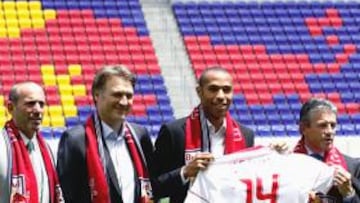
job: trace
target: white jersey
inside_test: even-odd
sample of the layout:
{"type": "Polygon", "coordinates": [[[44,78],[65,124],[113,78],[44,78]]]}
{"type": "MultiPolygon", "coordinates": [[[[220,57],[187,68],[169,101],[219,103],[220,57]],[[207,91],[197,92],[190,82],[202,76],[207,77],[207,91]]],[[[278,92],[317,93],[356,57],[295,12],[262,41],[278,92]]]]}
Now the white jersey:
{"type": "Polygon", "coordinates": [[[214,203],[222,202],[233,203],[308,203],[309,191],[315,191],[325,193],[331,188],[335,169],[311,157],[301,154],[294,154],[294,153],[283,155],[279,154],[268,148],[261,147],[259,148],[253,148],[242,152],[224,156],[217,159],[211,164],[207,170],[200,172],[188,192],[185,203],[209,202],[214,203]]]}

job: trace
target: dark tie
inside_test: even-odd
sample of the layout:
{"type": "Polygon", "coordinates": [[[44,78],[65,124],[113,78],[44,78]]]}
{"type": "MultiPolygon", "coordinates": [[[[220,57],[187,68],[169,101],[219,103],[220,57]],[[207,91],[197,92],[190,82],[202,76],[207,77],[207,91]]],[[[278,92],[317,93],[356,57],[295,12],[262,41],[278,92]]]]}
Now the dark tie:
{"type": "Polygon", "coordinates": [[[27,147],[28,152],[32,153],[30,152],[34,151],[34,143],[31,141],[29,141],[26,147],[27,147]]]}
{"type": "Polygon", "coordinates": [[[323,157],[319,154],[316,153],[309,155],[316,159],[320,161],[323,161],[323,157]]]}

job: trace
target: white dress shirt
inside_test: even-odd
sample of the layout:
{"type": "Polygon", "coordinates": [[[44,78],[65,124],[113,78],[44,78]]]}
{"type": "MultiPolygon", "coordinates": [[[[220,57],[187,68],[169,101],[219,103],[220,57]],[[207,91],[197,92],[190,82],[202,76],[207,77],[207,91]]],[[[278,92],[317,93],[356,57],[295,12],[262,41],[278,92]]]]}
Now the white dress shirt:
{"type": "Polygon", "coordinates": [[[134,194],[135,188],[135,184],[134,177],[135,175],[133,163],[124,138],[124,128],[119,134],[114,132],[112,128],[102,121],[101,122],[106,144],[108,149],[110,153],[111,159],[114,166],[119,185],[122,193],[122,199],[126,202],[134,202],[135,192],[134,194]]]}
{"type": "MultiPolygon", "coordinates": [[[[30,153],[29,151],[30,158],[36,178],[38,191],[39,198],[39,202],[42,203],[49,203],[50,201],[49,186],[48,178],[43,159],[40,149],[38,141],[36,137],[36,135],[35,134],[31,140],[32,141],[34,145],[34,150],[30,153]]],[[[26,147],[30,140],[31,139],[28,139],[21,131],[20,134],[26,147]]]]}
{"type": "Polygon", "coordinates": [[[226,125],[226,121],[225,118],[222,125],[215,133],[215,128],[211,123],[210,121],[206,120],[209,132],[208,131],[211,145],[211,153],[213,154],[214,158],[219,157],[224,155],[225,145],[225,139],[226,125]]]}

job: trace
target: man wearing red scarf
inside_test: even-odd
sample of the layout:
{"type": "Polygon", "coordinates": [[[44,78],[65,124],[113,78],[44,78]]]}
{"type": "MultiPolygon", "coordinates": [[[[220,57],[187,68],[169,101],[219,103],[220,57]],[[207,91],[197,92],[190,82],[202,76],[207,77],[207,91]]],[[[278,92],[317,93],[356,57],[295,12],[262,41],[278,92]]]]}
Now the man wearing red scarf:
{"type": "Polygon", "coordinates": [[[58,203],[63,202],[62,194],[50,149],[47,145],[39,132],[42,121],[45,103],[45,95],[43,89],[38,85],[32,82],[23,82],[13,86],[10,91],[8,105],[8,112],[12,115],[12,119],[6,122],[1,134],[0,148],[1,152],[0,165],[3,168],[0,171],[0,202],[23,203],[23,202],[32,203],[58,203]]]}
{"type": "Polygon", "coordinates": [[[295,147],[294,152],[303,153],[313,157],[330,165],[337,167],[338,171],[335,176],[334,186],[328,194],[336,198],[336,202],[360,202],[360,161],[356,159],[343,154],[335,147],[333,143],[335,136],[337,121],[337,109],[329,100],[314,98],[304,103],[300,111],[300,123],[299,129],[301,134],[301,138],[295,147]]]}
{"type": "Polygon", "coordinates": [[[93,81],[92,88],[92,94],[96,109],[93,113],[87,120],[84,126],[80,125],[65,131],[61,138],[58,151],[58,163],[57,168],[61,184],[64,194],[65,201],[71,203],[120,203],[124,202],[135,203],[148,203],[152,197],[151,187],[147,167],[153,148],[149,133],[146,128],[126,121],[126,116],[131,110],[133,101],[135,81],[135,77],[124,65],[113,65],[106,66],[97,72],[93,81]]]}
{"type": "Polygon", "coordinates": [[[154,192],[157,199],[164,197],[170,197],[170,202],[183,202],[185,198],[189,185],[190,180],[194,178],[199,170],[205,169],[213,158],[225,154],[236,152],[247,147],[253,146],[254,140],[253,131],[235,121],[228,112],[230,106],[232,102],[233,92],[233,83],[231,75],[224,69],[220,67],[212,67],[205,70],[201,75],[198,82],[197,93],[200,99],[200,105],[194,109],[192,113],[188,116],[166,124],[161,127],[158,138],[155,145],[155,150],[153,166],[151,170],[153,174],[157,179],[153,181],[154,192]]]}

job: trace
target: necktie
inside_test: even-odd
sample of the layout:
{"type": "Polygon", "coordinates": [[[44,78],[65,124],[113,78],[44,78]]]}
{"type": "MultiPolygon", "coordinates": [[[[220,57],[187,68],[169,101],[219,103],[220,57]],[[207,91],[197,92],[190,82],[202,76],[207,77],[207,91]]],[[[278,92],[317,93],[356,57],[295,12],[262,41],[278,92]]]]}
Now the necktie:
{"type": "Polygon", "coordinates": [[[310,155],[310,156],[320,161],[323,161],[323,157],[319,154],[315,153],[313,154],[310,155]]]}
{"type": "Polygon", "coordinates": [[[27,145],[26,147],[27,147],[28,152],[30,152],[30,153],[34,151],[35,147],[34,148],[34,143],[30,140],[27,145]]]}

